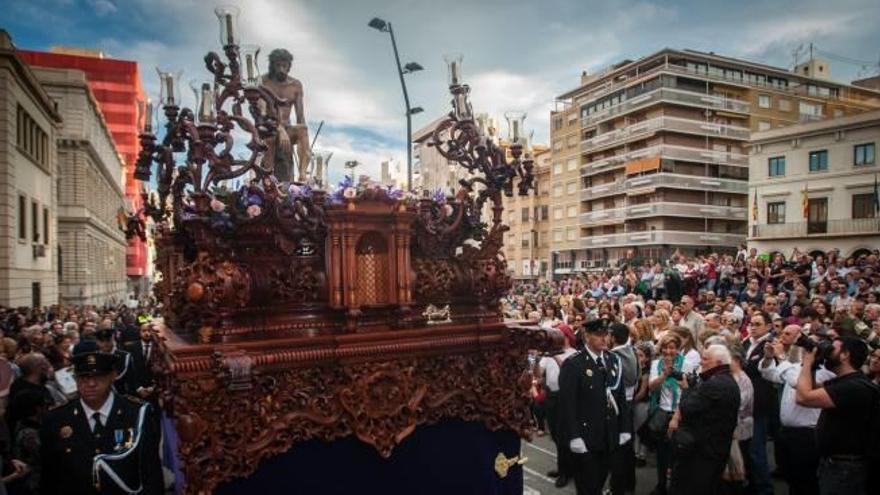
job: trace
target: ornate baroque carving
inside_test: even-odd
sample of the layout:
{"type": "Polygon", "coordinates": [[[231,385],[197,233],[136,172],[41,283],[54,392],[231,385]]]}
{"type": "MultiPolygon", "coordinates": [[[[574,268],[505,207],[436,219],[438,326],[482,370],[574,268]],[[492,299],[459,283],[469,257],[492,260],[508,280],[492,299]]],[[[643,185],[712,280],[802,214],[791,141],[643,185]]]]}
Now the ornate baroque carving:
{"type": "MultiPolygon", "coordinates": [[[[166,358],[163,399],[177,417],[181,457],[188,482],[186,493],[211,492],[220,482],[253,473],[261,461],[290,449],[296,443],[314,439],[330,441],[351,435],[374,447],[385,458],[417,427],[449,418],[483,422],[490,430],[508,429],[529,437],[532,427],[528,404],[528,387],[530,383],[524,351],[530,348],[551,348],[556,336],[538,329],[519,329],[495,331],[494,345],[469,344],[472,351],[393,360],[382,353],[397,354],[407,350],[400,343],[337,352],[336,356],[367,354],[369,362],[323,366],[315,364],[328,353],[248,353],[233,351],[204,358],[203,365],[176,363],[176,374],[169,374],[171,363],[166,358]],[[281,371],[265,372],[262,367],[280,360],[289,360],[281,371]],[[313,364],[293,367],[298,356],[313,364]],[[200,366],[204,371],[192,374],[200,366]]],[[[460,346],[476,336],[468,334],[407,344],[414,348],[460,346]]]]}

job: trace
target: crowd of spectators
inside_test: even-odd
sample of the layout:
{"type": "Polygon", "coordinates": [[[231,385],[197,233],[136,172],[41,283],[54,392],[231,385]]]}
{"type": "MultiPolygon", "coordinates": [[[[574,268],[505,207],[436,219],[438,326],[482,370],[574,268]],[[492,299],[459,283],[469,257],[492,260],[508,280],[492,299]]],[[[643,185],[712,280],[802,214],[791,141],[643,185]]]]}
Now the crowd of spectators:
{"type": "MultiPolygon", "coordinates": [[[[564,276],[559,280],[520,281],[502,304],[506,318],[532,321],[545,328],[557,328],[569,336],[590,320],[600,319],[627,324],[639,361],[642,378],[634,392],[634,430],[645,434],[647,421],[665,411],[667,426],[678,409],[690,377],[697,377],[702,351],[721,344],[730,352],[730,372],[740,391],[736,424],[722,480],[726,493],[773,493],[772,475],[783,476],[793,493],[820,493],[816,474],[821,460],[833,457],[816,437],[822,411],[834,409],[835,370],[849,370],[840,360],[877,385],[880,375],[880,250],[842,258],[837,251],[812,255],[796,250],[789,255],[760,253],[743,247],[735,254],[713,254],[691,257],[676,253],[664,261],[641,259],[630,252],[616,267],[564,276]],[[807,394],[812,381],[801,391],[798,387],[805,359],[812,368],[805,372],[815,384],[830,383],[828,394],[818,399],[807,394]]],[[[648,450],[656,451],[658,483],[653,493],[666,494],[676,451],[670,440],[671,436],[636,438],[637,465],[645,466],[648,450]]],[[[533,396],[541,433],[545,430],[542,399],[554,392],[547,382],[544,359],[535,359],[533,396]]],[[[864,408],[870,424],[880,412],[864,408]]],[[[551,423],[548,432],[559,434],[551,423]]]]}
{"type": "MultiPolygon", "coordinates": [[[[139,342],[144,334],[153,334],[152,313],[148,306],[123,305],[96,307],[91,306],[32,308],[0,308],[0,463],[2,470],[0,481],[0,494],[39,494],[40,480],[40,425],[48,410],[74,399],[77,392],[71,365],[73,347],[82,340],[94,339],[100,344],[103,336],[112,335],[112,339],[104,339],[112,346],[139,342]]],[[[141,399],[149,399],[141,388],[141,399]]]]}

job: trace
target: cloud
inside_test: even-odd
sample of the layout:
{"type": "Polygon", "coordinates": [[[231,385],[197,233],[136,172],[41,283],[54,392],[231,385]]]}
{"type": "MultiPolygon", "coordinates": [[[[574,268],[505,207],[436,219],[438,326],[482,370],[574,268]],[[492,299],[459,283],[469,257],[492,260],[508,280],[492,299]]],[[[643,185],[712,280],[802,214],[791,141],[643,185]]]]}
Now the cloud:
{"type": "Polygon", "coordinates": [[[88,0],[89,5],[90,5],[98,16],[104,16],[110,14],[116,13],[118,9],[116,4],[110,0],[88,0]]]}

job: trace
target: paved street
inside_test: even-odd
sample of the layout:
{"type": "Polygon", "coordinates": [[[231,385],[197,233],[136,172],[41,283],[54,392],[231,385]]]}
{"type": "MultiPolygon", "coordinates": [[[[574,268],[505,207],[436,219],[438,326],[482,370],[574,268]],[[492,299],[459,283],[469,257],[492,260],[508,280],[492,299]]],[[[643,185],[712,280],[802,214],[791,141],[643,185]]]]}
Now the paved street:
{"type": "MultiPolygon", "coordinates": [[[[528,457],[528,461],[524,466],[524,495],[576,495],[573,479],[566,487],[559,489],[554,486],[555,480],[546,476],[547,471],[555,468],[556,457],[555,448],[549,435],[535,438],[533,442],[522,441],[522,455],[528,457]]],[[[637,476],[636,495],[648,495],[656,483],[655,466],[653,456],[649,456],[647,467],[637,468],[636,474],[637,476]]],[[[774,478],[775,495],[786,495],[788,491],[784,483],[774,478]]]]}

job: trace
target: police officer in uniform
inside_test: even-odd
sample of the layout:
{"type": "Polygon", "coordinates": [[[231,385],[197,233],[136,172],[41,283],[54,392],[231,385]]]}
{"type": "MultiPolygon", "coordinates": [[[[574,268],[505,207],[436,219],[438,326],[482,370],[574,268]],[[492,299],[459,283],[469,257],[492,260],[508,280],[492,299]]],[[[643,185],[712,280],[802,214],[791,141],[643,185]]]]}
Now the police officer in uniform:
{"type": "Polygon", "coordinates": [[[131,354],[127,351],[120,349],[114,338],[114,331],[110,328],[102,328],[97,331],[95,335],[100,352],[101,351],[115,356],[115,365],[116,379],[114,383],[114,389],[117,394],[135,396],[137,387],[133,361],[131,354]]]}
{"type": "Polygon", "coordinates": [[[101,352],[94,340],[84,340],[75,346],[72,360],[79,396],[50,412],[42,425],[40,433],[42,470],[40,493],[44,495],[164,494],[164,486],[159,454],[159,435],[151,406],[145,403],[138,403],[114,391],[112,386],[116,376],[115,354],[101,352]]]}
{"type": "Polygon", "coordinates": [[[627,405],[619,358],[608,350],[608,320],[602,319],[587,322],[582,332],[584,346],[582,350],[565,361],[562,366],[559,379],[560,412],[565,435],[574,458],[574,477],[578,495],[600,495],[608,476],[613,453],[618,447],[631,439],[631,433],[625,420],[627,416],[627,405]]]}

